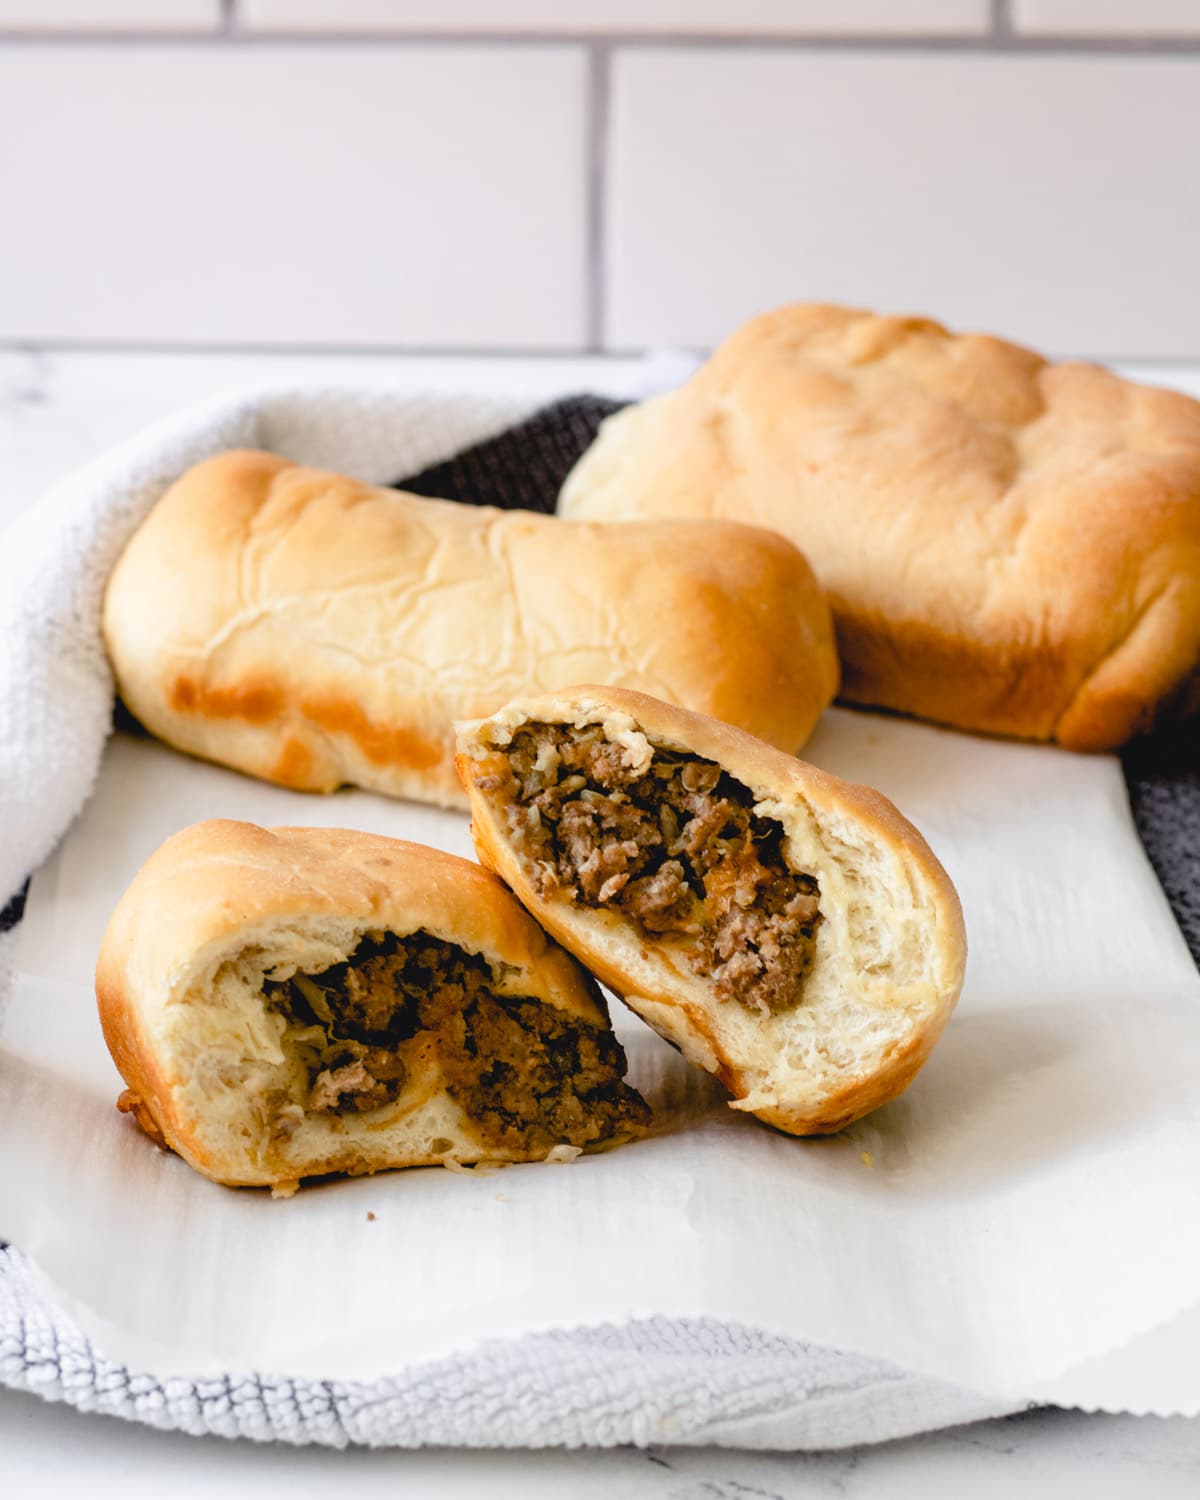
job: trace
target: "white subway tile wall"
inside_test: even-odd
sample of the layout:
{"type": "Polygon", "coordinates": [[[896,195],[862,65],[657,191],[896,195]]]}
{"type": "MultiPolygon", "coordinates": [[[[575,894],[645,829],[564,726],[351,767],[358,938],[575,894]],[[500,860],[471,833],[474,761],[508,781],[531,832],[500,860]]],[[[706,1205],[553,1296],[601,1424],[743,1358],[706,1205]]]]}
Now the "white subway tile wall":
{"type": "Polygon", "coordinates": [[[935,315],[956,326],[989,328],[1057,352],[1128,358],[1200,357],[1200,304],[1192,292],[1200,256],[1200,197],[1194,192],[1200,125],[1200,0],[0,0],[0,347],[31,343],[560,351],[708,345],[750,314],[783,301],[818,297],[935,315]]]}
{"type": "Polygon", "coordinates": [[[221,26],[223,17],[221,0],[0,0],[0,31],[75,28],[85,30],[215,30],[221,26]]]}
{"type": "Polygon", "coordinates": [[[1057,350],[1086,354],[1195,356],[1200,349],[1200,301],[1191,291],[1200,257],[1200,195],[1194,193],[1200,100],[1200,58],[811,54],[747,51],[735,55],[648,49],[618,54],[613,81],[606,336],[612,346],[713,341],[757,309],[791,299],[833,300],[936,315],[957,326],[995,330],[1057,350]]]}
{"type": "Polygon", "coordinates": [[[1200,36],[1200,0],[1012,0],[1012,22],[1018,32],[1033,35],[1053,35],[1098,38],[1110,37],[1127,38],[1165,36],[1200,36]]]}
{"type": "Polygon", "coordinates": [[[0,327],[8,339],[411,346],[570,348],[584,340],[584,55],[573,47],[247,48],[142,45],[135,48],[35,46],[0,50],[0,176],[7,222],[21,227],[0,244],[0,327]]]}
{"type": "Polygon", "coordinates": [[[551,33],[624,33],[821,35],[826,34],[982,34],[989,29],[990,0],[768,0],[548,0],[241,0],[238,10],[239,24],[251,29],[403,32],[414,30],[454,30],[499,33],[524,30],[551,33]]]}

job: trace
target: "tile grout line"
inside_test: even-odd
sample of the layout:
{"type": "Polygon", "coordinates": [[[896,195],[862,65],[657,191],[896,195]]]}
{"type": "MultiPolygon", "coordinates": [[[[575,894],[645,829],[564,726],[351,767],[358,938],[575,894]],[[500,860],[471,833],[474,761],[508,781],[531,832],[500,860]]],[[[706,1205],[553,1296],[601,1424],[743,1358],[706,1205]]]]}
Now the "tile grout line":
{"type": "Polygon", "coordinates": [[[585,315],[584,346],[589,353],[602,353],[606,332],[607,296],[607,183],[611,49],[604,43],[592,43],[588,50],[585,137],[585,315]]]}
{"type": "Polygon", "coordinates": [[[163,356],[305,358],[327,355],[334,358],[423,359],[501,359],[571,360],[596,356],[624,359],[638,357],[643,351],[634,348],[618,352],[605,349],[590,350],[577,341],[553,346],[424,344],[301,343],[289,344],[253,342],[138,338],[115,339],[0,337],[0,356],[12,355],[34,357],[45,354],[88,357],[123,356],[163,356]]]}
{"type": "Polygon", "coordinates": [[[162,30],[0,29],[0,50],[36,46],[67,49],[84,45],[104,49],[176,46],[183,48],[364,47],[397,49],[442,46],[450,49],[493,48],[618,48],[688,52],[757,50],[776,53],[828,52],[902,54],[923,51],[947,55],[1080,56],[1193,56],[1200,52],[1200,34],[1155,35],[1028,35],[1012,30],[1007,0],[991,0],[990,30],[968,34],[914,33],[784,35],[768,32],[719,33],[623,32],[471,32],[433,29],[414,31],[251,32],[237,25],[236,0],[222,0],[222,22],[215,28],[162,30]]]}
{"type": "MultiPolygon", "coordinates": [[[[286,359],[319,357],[369,359],[498,360],[569,361],[594,358],[618,363],[643,357],[648,346],[624,345],[592,349],[575,344],[556,347],[507,346],[316,344],[209,343],[184,340],[106,340],[19,338],[0,338],[0,357],[43,358],[57,356],[102,358],[108,356],[160,357],[189,356],[220,358],[243,356],[286,359]]],[[[1103,365],[1138,365],[1168,370],[1180,367],[1194,368],[1197,364],[1195,356],[1129,352],[1079,353],[1073,350],[1057,348],[1043,351],[1052,361],[1074,360],[1103,365]]],[[[708,345],[678,343],[681,352],[703,356],[710,352],[708,345]]]]}

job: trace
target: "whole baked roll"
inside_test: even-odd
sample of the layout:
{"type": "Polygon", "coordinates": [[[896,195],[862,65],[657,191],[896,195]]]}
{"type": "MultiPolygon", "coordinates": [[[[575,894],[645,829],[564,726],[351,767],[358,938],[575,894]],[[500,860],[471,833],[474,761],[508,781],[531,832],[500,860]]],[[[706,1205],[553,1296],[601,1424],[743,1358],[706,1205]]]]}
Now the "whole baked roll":
{"type": "Polygon", "coordinates": [[[458,766],[469,793],[476,849],[548,931],[692,1062],[716,1075],[732,1095],[731,1105],[795,1135],[834,1132],[903,1091],[928,1057],[956,1003],[965,969],[965,931],[956,889],[922,837],[880,793],[833,777],[729,726],[628,691],[582,686],[564,694],[519,700],[486,720],[461,726],[458,766]]]}
{"type": "Polygon", "coordinates": [[[106,1043],[128,1088],[119,1102],[150,1136],[216,1182],[290,1189],[305,1177],[411,1166],[565,1158],[637,1136],[649,1117],[642,1099],[623,1082],[625,1061],[597,987],[570,957],[548,938],[497,879],[468,861],[415,844],[350,830],[260,827],[233,821],[208,821],[174,835],[147,861],[114,911],[99,954],[95,989],[106,1043]]]}
{"type": "Polygon", "coordinates": [[[800,551],[774,534],[736,524],[674,521],[617,528],[427,499],[298,466],[267,452],[231,452],[195,466],[165,494],[129,544],[111,576],[104,604],[104,635],[123,701],[149,730],[178,748],[292,788],[327,792],[346,782],[392,795],[463,805],[453,766],[453,722],[491,712],[516,693],[551,690],[587,677],[637,687],[739,724],[788,749],[799,748],[836,689],[837,665],[828,608],[800,551]]]}
{"type": "Polygon", "coordinates": [[[1090,364],[1049,362],[1029,350],[983,335],[953,336],[934,321],[805,304],[771,312],[738,330],[683,388],[610,417],[562,488],[560,514],[579,519],[729,517],[775,528],[804,549],[833,605],[846,698],[973,730],[1051,741],[1079,750],[1114,749],[1161,718],[1182,717],[1200,707],[1200,401],[1139,385],[1090,364]]]}

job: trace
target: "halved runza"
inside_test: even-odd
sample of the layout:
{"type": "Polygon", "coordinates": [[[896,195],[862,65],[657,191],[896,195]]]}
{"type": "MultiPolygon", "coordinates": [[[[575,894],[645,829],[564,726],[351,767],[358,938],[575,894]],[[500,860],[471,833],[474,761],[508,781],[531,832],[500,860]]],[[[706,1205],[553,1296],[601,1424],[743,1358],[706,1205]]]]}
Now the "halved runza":
{"type": "Polygon", "coordinates": [[[562,694],[519,700],[490,718],[460,727],[458,766],[470,799],[476,849],[548,931],[693,1062],[719,1077],[739,1108],[795,1135],[833,1132],[903,1091],[927,1058],[952,1011],[962,984],[966,947],[961,909],[953,884],[919,833],[876,791],[840,780],[724,724],[628,691],[583,686],[562,694]]]}
{"type": "Polygon", "coordinates": [[[221,1184],[291,1186],[304,1177],[419,1165],[535,1160],[619,1142],[639,1133],[649,1115],[643,1100],[622,1081],[625,1061],[596,986],[538,927],[497,879],[467,861],[418,845],[354,831],[210,821],[192,826],[167,841],[141,869],[110,920],[99,958],[95,984],[105,1039],[128,1088],[120,1101],[147,1133],[221,1184]]]}

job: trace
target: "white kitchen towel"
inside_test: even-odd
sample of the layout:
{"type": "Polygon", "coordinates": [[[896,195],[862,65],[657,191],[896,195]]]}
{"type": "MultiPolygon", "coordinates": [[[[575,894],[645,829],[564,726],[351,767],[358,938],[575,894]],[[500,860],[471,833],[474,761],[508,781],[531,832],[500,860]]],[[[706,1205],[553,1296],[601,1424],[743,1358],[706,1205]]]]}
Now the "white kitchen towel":
{"type": "Polygon", "coordinates": [[[0,1382],[91,1411],[192,1433],[326,1445],[512,1447],[710,1444],[795,1450],[855,1446],[1005,1413],[1013,1404],[974,1396],[875,1361],[723,1324],[664,1319],[548,1333],[484,1345],[471,1353],[417,1365],[378,1382],[316,1381],[262,1375],[182,1379],[135,1372],[102,1357],[56,1305],[52,1294],[14,1251],[0,1251],[0,1382]]]}

